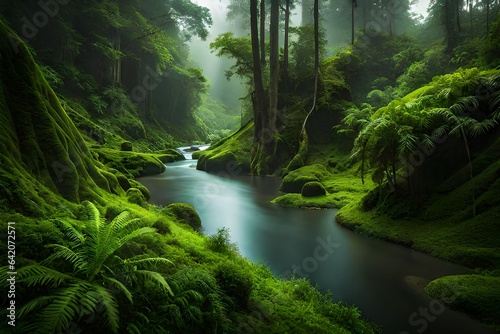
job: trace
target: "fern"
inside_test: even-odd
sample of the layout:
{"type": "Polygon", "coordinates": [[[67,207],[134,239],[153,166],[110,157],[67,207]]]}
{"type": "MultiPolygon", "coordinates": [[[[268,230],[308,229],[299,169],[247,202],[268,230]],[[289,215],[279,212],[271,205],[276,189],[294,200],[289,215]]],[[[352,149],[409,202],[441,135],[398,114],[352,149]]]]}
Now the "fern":
{"type": "Polygon", "coordinates": [[[128,212],[121,213],[109,225],[101,218],[98,210],[91,202],[83,201],[81,215],[85,225],[83,234],[67,221],[55,221],[58,227],[65,232],[67,244],[51,244],[46,246],[53,249],[54,253],[44,260],[41,265],[30,265],[18,269],[18,282],[29,288],[40,287],[50,287],[49,295],[36,298],[25,304],[19,311],[19,319],[29,319],[26,328],[36,328],[43,332],[61,332],[72,322],[76,322],[82,318],[84,314],[100,313],[105,322],[105,326],[112,332],[118,332],[120,320],[118,310],[118,303],[113,294],[123,294],[130,303],[134,300],[127,284],[133,283],[140,285],[151,282],[166,294],[172,294],[172,290],[163,276],[153,269],[159,264],[172,264],[169,260],[162,258],[149,258],[144,255],[123,259],[113,255],[129,241],[139,236],[157,231],[149,227],[139,228],[139,219],[131,219],[128,212]],[[60,260],[70,265],[71,272],[63,273],[47,266],[58,265],[60,260]],[[145,266],[151,270],[141,269],[145,266]]]}

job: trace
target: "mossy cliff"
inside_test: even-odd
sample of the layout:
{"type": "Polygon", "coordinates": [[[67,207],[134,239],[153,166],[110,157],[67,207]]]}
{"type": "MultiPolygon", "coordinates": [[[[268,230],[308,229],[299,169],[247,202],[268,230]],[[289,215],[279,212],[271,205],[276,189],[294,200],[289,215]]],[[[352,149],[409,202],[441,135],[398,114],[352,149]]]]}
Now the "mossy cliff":
{"type": "Polygon", "coordinates": [[[57,205],[58,200],[51,196],[40,196],[44,193],[60,194],[64,199],[77,203],[82,200],[99,198],[99,191],[112,192],[108,178],[101,171],[79,132],[69,118],[65,109],[42,75],[24,43],[4,23],[0,21],[0,59],[1,63],[0,92],[0,153],[2,168],[0,195],[2,206],[10,210],[28,213],[35,213],[57,205]]]}

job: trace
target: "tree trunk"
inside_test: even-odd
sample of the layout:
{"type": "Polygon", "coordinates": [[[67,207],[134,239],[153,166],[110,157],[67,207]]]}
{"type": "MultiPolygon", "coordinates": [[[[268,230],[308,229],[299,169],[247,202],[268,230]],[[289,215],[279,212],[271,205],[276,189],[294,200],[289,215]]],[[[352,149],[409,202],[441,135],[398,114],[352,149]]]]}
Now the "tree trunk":
{"type": "Polygon", "coordinates": [[[289,31],[290,9],[290,0],[286,0],[285,17],[285,22],[284,43],[283,68],[283,78],[284,82],[285,92],[287,92],[288,88],[288,73],[289,51],[289,45],[288,47],[289,39],[289,31]]]}
{"type": "Polygon", "coordinates": [[[260,3],[260,56],[261,68],[264,68],[266,64],[265,43],[265,27],[266,15],[265,0],[261,0],[260,3]]]}
{"type": "Polygon", "coordinates": [[[255,93],[252,99],[254,110],[254,141],[251,160],[251,167],[253,171],[258,163],[258,152],[260,145],[260,136],[262,132],[262,115],[267,113],[266,109],[264,88],[263,87],[261,64],[260,60],[259,51],[258,26],[257,17],[257,0],[250,0],[251,28],[252,55],[253,59],[253,77],[255,93]]]}
{"type": "Polygon", "coordinates": [[[489,13],[490,11],[490,0],[486,0],[486,35],[487,37],[489,33],[489,29],[490,21],[489,23],[490,17],[489,13]]]}
{"type": "Polygon", "coordinates": [[[302,22],[302,26],[312,25],[313,24],[313,20],[311,20],[311,8],[312,0],[302,0],[302,22]]]}
{"type": "Polygon", "coordinates": [[[280,11],[279,0],[271,0],[271,11],[270,34],[270,87],[269,114],[269,118],[264,126],[270,134],[274,134],[277,113],[278,103],[279,66],[279,25],[280,21],[279,16],[280,11]]]}
{"type": "Polygon", "coordinates": [[[351,40],[351,44],[354,45],[355,33],[355,25],[354,16],[354,12],[356,5],[356,0],[352,0],[351,3],[351,40]]]}
{"type": "Polygon", "coordinates": [[[469,10],[470,30],[471,28],[470,35],[471,36],[473,36],[473,2],[472,0],[468,0],[469,10]]]}

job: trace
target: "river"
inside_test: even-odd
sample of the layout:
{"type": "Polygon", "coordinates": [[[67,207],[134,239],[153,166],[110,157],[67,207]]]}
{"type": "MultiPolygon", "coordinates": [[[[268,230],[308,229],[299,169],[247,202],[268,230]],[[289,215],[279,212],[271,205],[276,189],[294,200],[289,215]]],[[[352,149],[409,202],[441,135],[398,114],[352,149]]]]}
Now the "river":
{"type": "Polygon", "coordinates": [[[186,160],[168,164],[165,173],[139,179],[151,192],[151,204],[166,205],[175,202],[185,202],[193,205],[201,216],[204,234],[215,234],[222,226],[230,229],[231,241],[236,243],[242,255],[254,262],[267,264],[275,274],[285,276],[294,271],[298,277],[307,277],[323,291],[331,290],[334,300],[359,307],[364,318],[381,325],[384,333],[406,334],[419,333],[475,333],[494,333],[467,316],[444,307],[423,293],[420,279],[429,280],[445,275],[471,273],[470,269],[420,253],[408,248],[354,233],[336,223],[334,217],[337,210],[309,210],[282,208],[269,203],[279,192],[280,179],[272,177],[233,176],[208,174],[195,169],[196,161],[186,160]]]}

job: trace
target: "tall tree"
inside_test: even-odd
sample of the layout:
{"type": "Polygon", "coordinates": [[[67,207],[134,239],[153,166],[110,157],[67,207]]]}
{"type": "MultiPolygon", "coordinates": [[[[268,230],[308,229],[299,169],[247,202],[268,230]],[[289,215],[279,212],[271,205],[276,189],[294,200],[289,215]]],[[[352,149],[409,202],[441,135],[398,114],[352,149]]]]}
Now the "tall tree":
{"type": "Polygon", "coordinates": [[[265,32],[266,10],[266,5],[265,0],[261,0],[260,3],[260,60],[262,68],[264,68],[266,63],[266,59],[265,40],[265,32]]]}
{"type": "Polygon", "coordinates": [[[355,9],[357,6],[357,2],[356,0],[352,0],[351,3],[351,44],[354,45],[355,33],[355,19],[354,17],[355,9]]]}
{"type": "Polygon", "coordinates": [[[252,50],[253,67],[254,95],[253,99],[254,119],[254,145],[252,155],[252,165],[256,162],[259,143],[259,139],[262,129],[262,115],[267,113],[265,99],[265,95],[263,86],[261,65],[259,51],[258,24],[258,8],[257,0],[251,0],[250,3],[251,38],[252,50]]]}
{"type": "Polygon", "coordinates": [[[271,3],[270,37],[270,89],[269,118],[264,125],[270,133],[275,133],[275,127],[278,104],[278,95],[279,73],[279,25],[280,21],[279,17],[280,9],[280,0],[272,0],[271,3]]]}
{"type": "Polygon", "coordinates": [[[285,11],[285,22],[284,43],[283,64],[283,76],[284,80],[285,92],[288,88],[287,86],[288,82],[288,74],[289,52],[289,34],[290,12],[290,0],[286,0],[285,11]]]}

